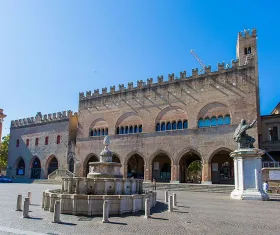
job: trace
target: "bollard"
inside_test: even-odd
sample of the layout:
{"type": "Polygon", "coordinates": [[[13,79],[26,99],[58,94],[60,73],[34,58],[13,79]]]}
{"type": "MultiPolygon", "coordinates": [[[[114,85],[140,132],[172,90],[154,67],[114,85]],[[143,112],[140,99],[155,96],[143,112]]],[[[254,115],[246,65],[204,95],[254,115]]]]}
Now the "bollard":
{"type": "Polygon", "coordinates": [[[103,218],[102,222],[104,223],[108,223],[109,222],[108,217],[109,219],[109,203],[106,199],[103,204],[103,218]]]}
{"type": "Polygon", "coordinates": [[[177,194],[173,193],[173,207],[176,207],[177,206],[177,202],[176,195],[177,194]]]}
{"type": "Polygon", "coordinates": [[[31,204],[31,192],[28,192],[29,204],[31,204]]]}
{"type": "Polygon", "coordinates": [[[22,195],[18,195],[17,200],[17,207],[16,211],[22,211],[22,195]]]}
{"type": "Polygon", "coordinates": [[[145,214],[144,218],[150,218],[150,201],[151,200],[147,199],[145,201],[145,214]]]}
{"type": "Polygon", "coordinates": [[[168,191],[165,191],[165,203],[169,202],[168,201],[168,191]]]}
{"type": "Polygon", "coordinates": [[[56,200],[55,203],[54,208],[54,212],[53,223],[58,223],[62,222],[60,220],[60,215],[61,209],[60,204],[60,200],[56,200]]]}
{"type": "Polygon", "coordinates": [[[23,218],[29,218],[29,198],[25,198],[23,210],[23,218]]]}
{"type": "Polygon", "coordinates": [[[168,208],[168,212],[173,212],[173,202],[171,194],[169,197],[168,208]]]}

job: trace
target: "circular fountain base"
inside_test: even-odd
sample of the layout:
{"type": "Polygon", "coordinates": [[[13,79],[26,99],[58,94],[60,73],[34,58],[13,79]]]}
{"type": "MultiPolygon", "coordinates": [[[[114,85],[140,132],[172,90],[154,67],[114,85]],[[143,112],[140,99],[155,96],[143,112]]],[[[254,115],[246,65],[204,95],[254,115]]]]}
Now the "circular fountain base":
{"type": "Polygon", "coordinates": [[[106,199],[110,205],[109,214],[114,215],[119,215],[125,213],[132,213],[145,210],[145,199],[150,199],[150,208],[154,207],[156,203],[156,192],[149,192],[145,194],[125,195],[96,195],[74,194],[64,194],[53,192],[50,190],[46,190],[43,194],[43,202],[42,206],[45,210],[53,212],[54,210],[54,205],[56,200],[60,200],[61,206],[61,214],[84,215],[90,216],[97,215],[102,215],[103,211],[103,204],[106,199]]]}

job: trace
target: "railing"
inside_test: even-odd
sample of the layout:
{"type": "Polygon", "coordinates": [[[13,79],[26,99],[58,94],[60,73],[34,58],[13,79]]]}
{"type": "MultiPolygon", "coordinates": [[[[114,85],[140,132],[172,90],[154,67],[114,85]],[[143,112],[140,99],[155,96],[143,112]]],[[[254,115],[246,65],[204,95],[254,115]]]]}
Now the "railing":
{"type": "Polygon", "coordinates": [[[280,162],[262,162],[262,167],[265,168],[269,168],[267,167],[272,168],[276,168],[280,167],[280,162]]]}
{"type": "Polygon", "coordinates": [[[280,145],[280,140],[273,140],[269,141],[262,141],[262,144],[265,145],[280,145]]]}
{"type": "Polygon", "coordinates": [[[74,178],[74,174],[68,170],[66,169],[58,169],[54,171],[48,175],[48,179],[50,179],[54,177],[56,175],[67,175],[67,176],[72,178],[73,176],[74,178]]]}

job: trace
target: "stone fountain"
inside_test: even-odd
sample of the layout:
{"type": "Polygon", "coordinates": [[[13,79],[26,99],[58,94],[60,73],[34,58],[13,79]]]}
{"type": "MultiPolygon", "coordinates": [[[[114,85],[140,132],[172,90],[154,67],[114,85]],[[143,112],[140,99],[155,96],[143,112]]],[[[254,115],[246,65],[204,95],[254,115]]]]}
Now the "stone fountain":
{"type": "Polygon", "coordinates": [[[103,211],[103,203],[106,199],[110,205],[109,214],[118,214],[141,211],[145,209],[145,199],[150,199],[150,207],[154,207],[156,203],[156,192],[152,191],[144,193],[143,190],[143,180],[139,179],[128,179],[123,177],[120,171],[122,164],[118,163],[112,162],[112,153],[109,149],[110,141],[108,136],[106,136],[103,142],[105,146],[104,150],[100,154],[100,162],[89,162],[89,172],[87,177],[62,178],[62,182],[61,189],[57,190],[46,190],[43,192],[42,207],[46,210],[53,212],[55,201],[60,200],[62,214],[85,215],[89,216],[96,215],[102,215],[103,211]]]}

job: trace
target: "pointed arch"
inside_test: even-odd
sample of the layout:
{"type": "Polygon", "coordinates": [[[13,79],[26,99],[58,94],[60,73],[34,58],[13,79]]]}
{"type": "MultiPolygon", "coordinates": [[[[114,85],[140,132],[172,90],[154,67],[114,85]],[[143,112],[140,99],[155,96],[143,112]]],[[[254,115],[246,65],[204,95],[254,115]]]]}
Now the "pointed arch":
{"type": "Polygon", "coordinates": [[[220,102],[212,102],[203,106],[198,113],[197,118],[197,120],[202,119],[204,120],[205,119],[208,117],[209,118],[215,116],[215,117],[224,116],[228,114],[231,118],[232,117],[232,113],[230,109],[227,105],[220,102]]]}
{"type": "Polygon", "coordinates": [[[47,175],[48,175],[54,171],[58,169],[59,165],[58,159],[57,159],[55,155],[50,155],[46,163],[46,169],[47,175]]]}

